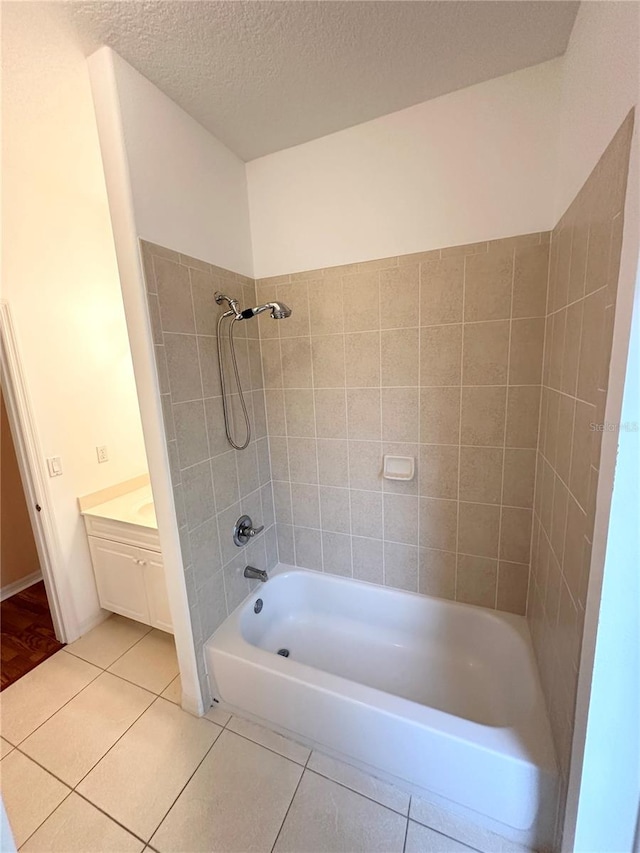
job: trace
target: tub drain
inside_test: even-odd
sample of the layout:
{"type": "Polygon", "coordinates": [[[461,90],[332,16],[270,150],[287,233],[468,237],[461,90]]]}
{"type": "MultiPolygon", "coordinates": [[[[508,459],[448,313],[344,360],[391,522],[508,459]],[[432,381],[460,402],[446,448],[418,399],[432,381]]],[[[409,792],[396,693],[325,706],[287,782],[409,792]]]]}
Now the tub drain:
{"type": "Polygon", "coordinates": [[[286,648],[280,648],[277,653],[278,655],[286,658],[289,657],[290,651],[286,648]]]}

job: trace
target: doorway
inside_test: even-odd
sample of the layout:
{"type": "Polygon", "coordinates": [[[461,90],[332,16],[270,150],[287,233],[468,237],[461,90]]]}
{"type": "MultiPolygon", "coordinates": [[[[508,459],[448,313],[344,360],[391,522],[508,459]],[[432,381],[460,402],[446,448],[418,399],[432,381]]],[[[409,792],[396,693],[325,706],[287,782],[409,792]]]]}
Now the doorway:
{"type": "Polygon", "coordinates": [[[4,396],[0,387],[0,651],[0,690],[4,689],[64,646],[57,640],[41,570],[40,560],[30,519],[4,396]]]}

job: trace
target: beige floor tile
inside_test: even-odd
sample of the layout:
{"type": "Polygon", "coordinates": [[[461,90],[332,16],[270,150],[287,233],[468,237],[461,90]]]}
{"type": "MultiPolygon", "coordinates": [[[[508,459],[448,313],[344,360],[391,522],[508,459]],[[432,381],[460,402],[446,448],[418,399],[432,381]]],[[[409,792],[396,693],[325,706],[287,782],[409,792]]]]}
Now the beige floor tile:
{"type": "Polygon", "coordinates": [[[409,809],[410,796],[394,786],[346,764],[314,751],[308,764],[308,768],[353,790],[385,806],[406,816],[409,809]]]}
{"type": "Polygon", "coordinates": [[[71,655],[62,650],[45,661],[2,692],[0,696],[0,707],[2,718],[2,736],[14,745],[18,744],[95,678],[100,674],[100,670],[90,664],[71,655]]]}
{"type": "Polygon", "coordinates": [[[159,695],[179,673],[178,665],[173,636],[167,633],[154,629],[149,633],[113,664],[109,667],[109,671],[159,695]]]}
{"type": "Polygon", "coordinates": [[[104,755],[155,699],[153,694],[109,673],[103,673],[25,740],[21,747],[27,754],[73,788],[104,755]]]}
{"type": "Polygon", "coordinates": [[[405,853],[474,853],[473,849],[457,841],[439,833],[434,830],[409,820],[405,850],[405,853]]]}
{"type": "Polygon", "coordinates": [[[4,758],[7,755],[12,751],[13,747],[12,745],[2,738],[0,738],[0,759],[4,758]]]}
{"type": "MultiPolygon", "coordinates": [[[[468,845],[477,850],[492,853],[503,849],[504,839],[495,833],[464,818],[414,795],[411,799],[410,816],[411,820],[418,822],[440,834],[455,840],[463,845],[468,845]]],[[[518,845],[514,843],[513,847],[517,849],[518,845]]]]}
{"type": "Polygon", "coordinates": [[[243,736],[267,748],[272,750],[297,763],[304,765],[309,757],[311,751],[305,747],[264,727],[238,717],[232,717],[231,721],[227,723],[227,729],[243,736]]]}
{"type": "Polygon", "coordinates": [[[73,654],[101,668],[106,669],[143,637],[152,630],[150,626],[135,621],[119,615],[113,614],[82,637],[65,647],[65,651],[73,654]]]}
{"type": "Polygon", "coordinates": [[[226,726],[231,718],[231,714],[223,710],[218,706],[214,704],[205,714],[205,718],[223,727],[226,726]]]}
{"type": "Polygon", "coordinates": [[[162,697],[174,703],[179,705],[181,704],[182,696],[181,680],[179,674],[166,688],[162,693],[162,697]]]}
{"type": "Polygon", "coordinates": [[[2,776],[2,796],[16,845],[18,849],[27,839],[70,793],[70,789],[17,750],[13,750],[0,764],[0,772],[2,776]]]}
{"type": "Polygon", "coordinates": [[[78,791],[113,818],[140,837],[148,840],[185,784],[222,730],[208,721],[194,717],[164,699],[158,699],[136,722],[78,786],[78,791]]]}
{"type": "Polygon", "coordinates": [[[144,847],[143,843],[74,792],[69,796],[31,837],[21,850],[30,853],[140,853],[144,847]]]}
{"type": "Polygon", "coordinates": [[[407,818],[323,777],[306,770],[274,848],[274,853],[352,853],[399,853],[403,850],[407,818]]]}
{"type": "Polygon", "coordinates": [[[209,853],[268,853],[271,849],[301,775],[302,767],[239,736],[225,730],[203,762],[151,840],[152,846],[163,853],[188,851],[195,853],[202,851],[209,853]]]}

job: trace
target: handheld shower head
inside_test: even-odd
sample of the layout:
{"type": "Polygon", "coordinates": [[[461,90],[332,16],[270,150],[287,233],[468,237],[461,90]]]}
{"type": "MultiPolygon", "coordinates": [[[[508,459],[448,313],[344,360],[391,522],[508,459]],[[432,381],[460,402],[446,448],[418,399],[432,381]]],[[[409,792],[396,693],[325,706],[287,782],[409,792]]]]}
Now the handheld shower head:
{"type": "Polygon", "coordinates": [[[280,302],[270,302],[263,305],[248,309],[242,312],[243,317],[248,318],[255,316],[269,310],[273,319],[284,319],[290,317],[292,313],[291,308],[284,303],[280,302]]]}

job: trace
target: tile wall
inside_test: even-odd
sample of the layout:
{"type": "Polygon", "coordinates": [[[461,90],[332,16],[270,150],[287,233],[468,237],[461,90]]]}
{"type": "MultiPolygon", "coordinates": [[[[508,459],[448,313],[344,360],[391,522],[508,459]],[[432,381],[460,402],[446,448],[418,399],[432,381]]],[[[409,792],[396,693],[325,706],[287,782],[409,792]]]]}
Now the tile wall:
{"type": "Polygon", "coordinates": [[[534,509],[531,580],[528,615],[553,730],[563,783],[566,787],[573,730],[575,702],[586,595],[588,585],[604,417],[622,239],[623,218],[633,117],[630,113],[582,189],[552,233],[549,292],[547,304],[541,416],[534,509]]]}
{"type": "Polygon", "coordinates": [[[520,614],[526,609],[549,254],[549,232],[517,237],[257,281],[257,301],[282,300],[293,308],[292,318],[275,323],[264,314],[259,321],[280,561],[520,614]],[[381,478],[384,453],[410,456],[416,460],[416,478],[406,483],[381,478]]]}
{"type": "MultiPolygon", "coordinates": [[[[222,310],[214,302],[214,291],[221,290],[236,298],[244,305],[255,305],[255,285],[252,280],[141,240],[141,247],[174,495],[200,678],[205,697],[208,693],[201,650],[204,641],[251,590],[242,573],[247,563],[266,570],[278,562],[261,363],[257,322],[241,322],[235,326],[236,351],[253,433],[250,445],[243,452],[234,451],[227,442],[224,430],[216,341],[216,321],[222,310]],[[241,550],[233,543],[232,530],[239,515],[246,513],[265,528],[265,532],[241,550]]],[[[231,401],[235,433],[244,438],[244,426],[236,393],[231,401]]],[[[228,362],[228,349],[222,356],[228,362]]]]}

